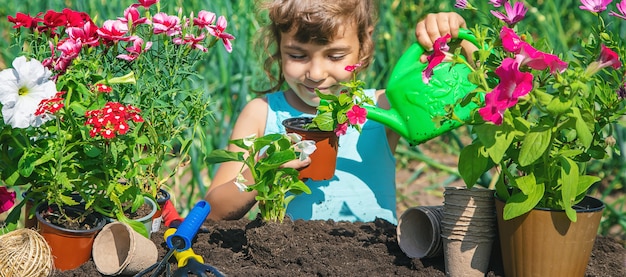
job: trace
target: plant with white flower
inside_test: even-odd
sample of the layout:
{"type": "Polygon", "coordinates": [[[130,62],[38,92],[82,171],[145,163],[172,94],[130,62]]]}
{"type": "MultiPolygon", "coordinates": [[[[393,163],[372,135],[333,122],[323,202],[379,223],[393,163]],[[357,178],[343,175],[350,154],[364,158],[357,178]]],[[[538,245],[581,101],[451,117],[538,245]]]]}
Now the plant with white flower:
{"type": "Polygon", "coordinates": [[[221,149],[215,150],[208,155],[206,161],[210,163],[235,162],[242,162],[242,167],[234,183],[242,191],[256,191],[261,217],[266,221],[283,222],[288,204],[298,195],[302,193],[310,194],[311,190],[299,177],[299,171],[293,168],[285,167],[285,163],[297,159],[304,160],[316,150],[315,142],[310,140],[302,140],[300,135],[293,133],[288,134],[270,134],[260,137],[253,135],[240,139],[231,140],[230,143],[242,148],[246,152],[238,152],[221,149]],[[249,186],[245,185],[247,181],[242,173],[247,167],[254,180],[254,184],[249,186]]]}

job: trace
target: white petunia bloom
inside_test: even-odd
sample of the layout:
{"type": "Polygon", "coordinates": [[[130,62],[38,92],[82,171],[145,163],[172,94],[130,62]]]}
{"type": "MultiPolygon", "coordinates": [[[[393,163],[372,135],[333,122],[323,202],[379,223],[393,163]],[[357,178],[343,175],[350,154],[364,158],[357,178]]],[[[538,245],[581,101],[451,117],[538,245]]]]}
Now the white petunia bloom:
{"type": "Polygon", "coordinates": [[[295,144],[296,148],[297,149],[301,152],[300,155],[300,159],[301,161],[305,159],[310,155],[316,150],[316,145],[314,141],[310,140],[304,140],[295,144]]]}
{"type": "Polygon", "coordinates": [[[56,84],[50,78],[52,73],[47,69],[38,61],[34,59],[27,61],[25,56],[21,56],[12,61],[13,68],[6,69],[0,72],[0,102],[2,105],[2,114],[5,124],[8,124],[14,128],[26,128],[30,126],[37,127],[44,122],[34,114],[42,100],[52,98],[56,93],[56,84]]]}
{"type": "Polygon", "coordinates": [[[236,185],[240,192],[245,192],[247,189],[247,185],[244,183],[248,181],[243,177],[243,176],[240,172],[237,176],[236,180],[234,182],[235,186],[236,185]]]}
{"type": "Polygon", "coordinates": [[[293,143],[297,143],[301,141],[302,140],[302,136],[296,133],[287,133],[286,135],[293,143]]]}

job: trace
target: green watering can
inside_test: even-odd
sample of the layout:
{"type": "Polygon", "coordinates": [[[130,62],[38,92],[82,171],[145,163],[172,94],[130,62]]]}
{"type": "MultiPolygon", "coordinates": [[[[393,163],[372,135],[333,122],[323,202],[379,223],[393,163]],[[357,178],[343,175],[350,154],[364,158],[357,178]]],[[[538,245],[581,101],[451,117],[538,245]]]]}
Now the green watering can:
{"type": "MultiPolygon", "coordinates": [[[[445,106],[449,104],[453,104],[476,88],[467,78],[472,70],[463,64],[457,64],[453,66],[448,62],[440,64],[433,69],[433,76],[429,83],[425,84],[422,80],[422,72],[428,65],[419,61],[420,57],[425,51],[418,43],[414,43],[401,57],[393,70],[386,89],[386,95],[390,102],[391,110],[386,110],[371,106],[366,106],[367,112],[367,118],[384,124],[408,140],[411,145],[417,145],[453,129],[460,127],[463,123],[457,120],[446,120],[442,122],[434,122],[435,117],[446,115],[445,106]]],[[[462,120],[469,120],[470,113],[477,105],[473,103],[461,107],[457,104],[454,110],[456,115],[462,120]]],[[[461,29],[458,38],[470,41],[477,46],[477,40],[469,30],[461,29]]]]}

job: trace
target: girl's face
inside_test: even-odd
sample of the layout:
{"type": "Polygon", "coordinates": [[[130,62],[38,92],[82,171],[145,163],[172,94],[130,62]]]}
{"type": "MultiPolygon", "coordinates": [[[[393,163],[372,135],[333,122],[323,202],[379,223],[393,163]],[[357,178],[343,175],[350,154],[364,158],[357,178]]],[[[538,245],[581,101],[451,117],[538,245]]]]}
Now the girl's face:
{"type": "Polygon", "coordinates": [[[359,62],[359,55],[360,45],[356,30],[352,25],[343,25],[339,30],[333,41],[325,45],[320,45],[312,43],[299,43],[294,37],[295,31],[291,31],[287,33],[282,33],[282,38],[280,43],[280,47],[282,62],[282,67],[285,80],[296,95],[307,105],[313,107],[317,107],[321,101],[314,91],[317,87],[322,93],[338,95],[342,86],[338,83],[348,81],[352,78],[352,73],[345,70],[346,66],[355,64],[359,62]]]}

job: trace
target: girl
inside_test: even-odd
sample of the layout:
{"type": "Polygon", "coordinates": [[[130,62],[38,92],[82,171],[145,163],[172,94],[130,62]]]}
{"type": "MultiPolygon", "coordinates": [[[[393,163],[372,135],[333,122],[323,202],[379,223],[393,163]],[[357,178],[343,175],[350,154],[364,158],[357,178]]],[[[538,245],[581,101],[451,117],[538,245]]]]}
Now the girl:
{"type": "MultiPolygon", "coordinates": [[[[230,139],[241,138],[254,134],[258,137],[271,133],[284,133],[283,120],[291,117],[314,116],[320,101],[314,90],[338,95],[342,86],[338,83],[349,81],[353,74],[345,70],[346,66],[360,63],[359,71],[365,69],[371,62],[374,49],[372,35],[376,21],[376,12],[373,0],[274,0],[263,3],[262,7],[267,11],[271,22],[264,30],[264,50],[271,55],[265,60],[265,70],[270,80],[276,81],[276,85],[266,91],[265,95],[249,102],[238,117],[230,139]],[[270,74],[273,63],[279,67],[278,77],[270,74]],[[280,90],[285,82],[288,86],[288,90],[280,90]]],[[[347,134],[340,137],[335,177],[327,181],[306,181],[313,193],[299,195],[289,204],[287,213],[292,219],[323,220],[372,221],[379,217],[396,225],[395,164],[394,152],[400,136],[377,122],[369,120],[363,126],[361,133],[349,127],[347,134]]],[[[240,162],[221,163],[205,198],[212,206],[209,219],[241,219],[255,204],[255,192],[240,192],[234,182],[241,168],[240,162]]],[[[442,13],[428,16],[416,26],[416,35],[420,43],[430,49],[435,39],[448,33],[456,37],[456,31],[466,23],[457,13],[442,13]]],[[[390,109],[384,90],[367,90],[380,108],[390,109]]],[[[309,158],[303,161],[294,160],[284,166],[303,168],[311,162],[309,158]]],[[[234,145],[228,145],[230,151],[243,151],[234,145]]],[[[253,180],[248,171],[244,171],[244,177],[248,180],[253,180]]]]}

